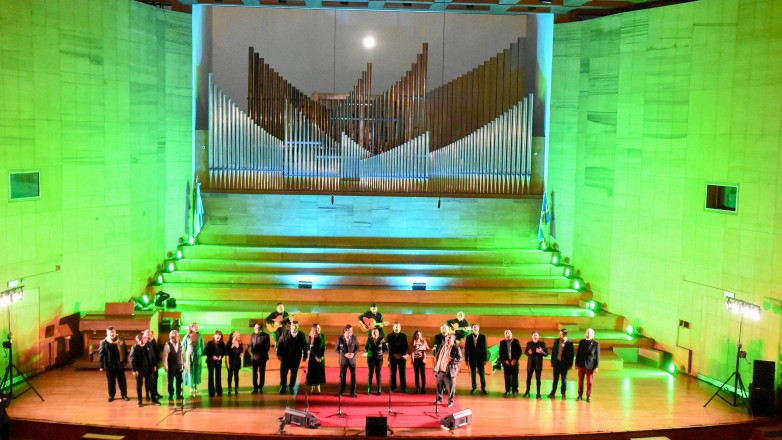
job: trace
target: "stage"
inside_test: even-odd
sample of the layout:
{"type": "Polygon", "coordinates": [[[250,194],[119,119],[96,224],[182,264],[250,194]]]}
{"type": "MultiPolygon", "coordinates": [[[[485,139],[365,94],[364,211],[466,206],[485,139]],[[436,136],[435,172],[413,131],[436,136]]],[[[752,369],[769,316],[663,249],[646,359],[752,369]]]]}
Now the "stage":
{"type": "MultiPolygon", "coordinates": [[[[595,438],[629,438],[664,434],[671,438],[713,438],[715,434],[725,439],[748,438],[753,426],[773,423],[774,419],[752,418],[745,406],[735,408],[718,399],[703,407],[717,388],[685,375],[675,375],[637,364],[626,364],[624,370],[599,372],[596,377],[591,403],[576,401],[576,373],[571,371],[566,400],[546,398],[551,386],[551,370],[544,370],[543,399],[521,398],[524,391],[523,377],[519,397],[504,397],[502,371],[487,377],[489,395],[471,395],[469,373],[463,369],[458,378],[456,404],[453,408],[440,407],[435,415],[432,377],[426,396],[392,394],[392,407],[400,415],[388,417],[389,435],[411,437],[497,437],[545,436],[551,438],[576,434],[593,434],[595,438]],[[439,428],[439,419],[457,410],[470,408],[473,414],[470,426],[451,431],[439,428]]],[[[185,414],[174,412],[167,399],[165,374],[161,374],[159,388],[165,396],[160,407],[146,402],[138,409],[133,376],[127,371],[130,401],[107,402],[106,380],[104,374],[93,370],[77,370],[68,366],[36,376],[31,382],[44,398],[43,403],[33,392],[25,392],[13,400],[9,408],[12,438],[24,439],[57,438],[81,438],[85,433],[120,434],[126,439],[179,438],[241,438],[278,435],[347,437],[364,435],[366,414],[386,415],[388,407],[387,381],[380,396],[366,396],[366,368],[358,368],[358,398],[342,397],[342,410],[348,417],[333,417],[337,410],[336,383],[325,384],[321,394],[310,398],[310,409],[323,423],[319,430],[280,424],[286,407],[304,410],[304,386],[296,387],[296,395],[279,395],[279,371],[269,369],[264,394],[252,395],[250,370],[241,370],[239,395],[208,398],[204,381],[199,397],[185,399],[185,414]]],[[[408,391],[414,391],[413,370],[408,369],[408,391]]],[[[298,381],[303,382],[303,368],[298,381]]]]}

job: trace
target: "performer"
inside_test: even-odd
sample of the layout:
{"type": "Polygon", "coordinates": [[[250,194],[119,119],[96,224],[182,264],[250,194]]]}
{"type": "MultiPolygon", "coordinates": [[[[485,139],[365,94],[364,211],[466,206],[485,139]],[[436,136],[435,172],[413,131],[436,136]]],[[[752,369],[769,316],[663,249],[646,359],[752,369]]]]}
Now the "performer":
{"type": "Polygon", "coordinates": [[[184,342],[185,348],[185,362],[183,378],[186,385],[191,386],[191,395],[197,395],[199,392],[198,387],[201,382],[201,372],[202,368],[201,361],[201,356],[203,356],[204,346],[203,338],[199,331],[198,324],[194,322],[189,325],[187,338],[184,342]]]}
{"type": "Polygon", "coordinates": [[[572,341],[567,338],[568,329],[560,329],[560,339],[554,343],[551,355],[551,362],[553,369],[553,383],[551,393],[547,396],[551,399],[555,398],[558,382],[560,378],[562,382],[561,387],[561,392],[562,400],[566,400],[567,380],[568,370],[573,367],[574,349],[572,341]]]}
{"type": "Polygon", "coordinates": [[[285,330],[285,327],[291,325],[290,315],[285,311],[285,307],[283,303],[278,303],[275,311],[269,314],[265,320],[271,331],[273,330],[272,336],[276,345],[285,330]]]}
{"type": "Polygon", "coordinates": [[[116,385],[119,384],[120,393],[123,400],[128,401],[126,380],[120,354],[119,341],[115,328],[109,325],[106,330],[107,337],[101,341],[99,346],[98,355],[99,368],[101,372],[105,372],[108,384],[108,401],[111,402],[115,399],[116,389],[116,385]]]}
{"type": "Polygon", "coordinates": [[[305,336],[303,332],[299,332],[299,323],[295,320],[291,322],[290,330],[282,334],[277,342],[277,346],[276,350],[277,356],[280,361],[280,394],[286,394],[286,383],[288,383],[288,391],[293,394],[298,372],[299,365],[302,360],[306,361],[308,353],[308,344],[305,336]],[[287,382],[288,375],[290,372],[290,382],[287,382]]]}
{"type": "Polygon", "coordinates": [[[578,401],[582,400],[583,392],[583,384],[585,376],[587,381],[586,398],[586,402],[591,402],[591,395],[593,379],[598,370],[600,354],[600,349],[599,342],[594,339],[594,329],[588,328],[585,335],[585,339],[580,341],[578,347],[575,361],[578,371],[578,401]]]}
{"type": "Polygon", "coordinates": [[[488,394],[486,388],[485,370],[484,367],[489,358],[489,354],[485,335],[480,334],[480,325],[476,323],[472,325],[472,333],[465,337],[465,360],[468,364],[470,368],[471,380],[472,387],[471,394],[475,394],[477,387],[476,375],[480,377],[481,393],[484,395],[488,394]]]}
{"type": "MultiPolygon", "coordinates": [[[[153,396],[151,388],[152,384],[152,375],[155,368],[154,359],[150,351],[146,346],[146,337],[143,333],[139,333],[136,337],[136,343],[131,349],[129,358],[132,372],[136,380],[136,387],[138,399],[138,407],[142,407],[143,403],[142,384],[148,393],[153,396]]],[[[152,400],[153,405],[160,405],[159,400],[155,396],[152,400]]]]}
{"type": "Polygon", "coordinates": [[[321,328],[317,323],[312,325],[308,338],[309,350],[310,350],[308,363],[308,367],[306,375],[306,384],[311,386],[311,392],[321,393],[321,385],[325,384],[326,380],[325,374],[325,356],[326,342],[325,337],[321,332],[321,328]]]}
{"type": "Polygon", "coordinates": [[[445,343],[445,339],[449,332],[450,327],[446,324],[442,324],[440,327],[440,334],[435,336],[432,349],[436,350],[437,347],[442,345],[445,343]]]}
{"type": "Polygon", "coordinates": [[[368,337],[371,337],[371,328],[378,328],[380,332],[380,337],[384,339],[385,335],[384,326],[388,325],[388,323],[384,322],[382,313],[378,312],[378,308],[376,303],[372,303],[369,310],[358,316],[359,327],[368,332],[368,337]]]}
{"type": "Polygon", "coordinates": [[[173,401],[176,394],[176,399],[181,400],[183,397],[182,391],[184,359],[184,348],[180,342],[179,338],[179,334],[177,330],[171,330],[169,334],[169,340],[164,346],[162,357],[162,363],[164,368],[167,373],[168,381],[168,385],[169,401],[173,401]]]}
{"type": "Polygon", "coordinates": [[[421,331],[417,330],[414,332],[412,344],[413,346],[413,351],[412,355],[416,389],[416,394],[425,394],[426,380],[425,368],[426,356],[426,351],[430,350],[430,349],[421,331]]]}
{"type": "Polygon", "coordinates": [[[409,357],[408,353],[408,345],[407,336],[401,332],[401,325],[398,321],[393,324],[393,333],[389,335],[386,339],[388,349],[390,369],[390,388],[392,392],[396,391],[396,377],[397,369],[399,372],[399,384],[403,393],[407,393],[406,382],[406,361],[409,357]]]}
{"type": "Polygon", "coordinates": [[[457,343],[461,343],[461,341],[465,336],[470,334],[470,324],[465,318],[464,312],[460,311],[457,314],[455,319],[451,319],[445,322],[449,327],[449,333],[455,333],[457,343]]]}
{"type": "Polygon", "coordinates": [[[380,335],[380,328],[373,328],[365,344],[365,349],[367,353],[368,375],[368,380],[367,395],[371,394],[371,389],[373,374],[376,378],[377,390],[377,395],[381,395],[381,369],[383,361],[383,354],[385,342],[380,335]]]}
{"type": "Polygon", "coordinates": [[[543,363],[543,358],[548,355],[548,351],[544,342],[539,340],[539,334],[537,331],[532,334],[532,340],[527,343],[525,349],[525,353],[527,357],[526,391],[523,397],[529,397],[530,393],[531,380],[534,372],[536,379],[537,393],[536,398],[541,400],[541,374],[543,363]]]}
{"type": "Polygon", "coordinates": [[[212,339],[207,343],[203,352],[206,357],[206,361],[208,372],[208,393],[210,397],[218,396],[222,396],[222,384],[221,380],[222,368],[222,360],[226,350],[225,344],[222,338],[222,331],[216,330],[212,339]]]}
{"type": "MultiPolygon", "coordinates": [[[[159,374],[158,370],[160,359],[160,353],[158,350],[157,342],[151,329],[145,329],[143,332],[147,338],[147,342],[145,345],[152,355],[154,360],[155,369],[153,375],[151,386],[153,393],[152,397],[159,399],[164,397],[158,393],[158,378],[159,374]]],[[[147,393],[147,401],[150,401],[150,395],[147,393]]]]}
{"type": "Polygon", "coordinates": [[[342,336],[338,338],[336,345],[336,349],[340,357],[340,379],[339,394],[342,395],[346,387],[346,382],[347,370],[349,369],[351,373],[351,382],[350,397],[357,397],[356,390],[356,360],[355,356],[359,349],[359,344],[357,339],[353,334],[353,330],[351,324],[345,324],[342,336]]]}
{"type": "Polygon", "coordinates": [[[455,380],[459,370],[459,364],[462,360],[462,355],[460,347],[455,342],[455,335],[450,334],[446,337],[444,345],[439,345],[434,354],[435,359],[434,370],[436,377],[436,404],[442,402],[443,398],[443,390],[447,388],[448,394],[448,407],[452,407],[454,402],[455,390],[455,380]]]}
{"type": "Polygon", "coordinates": [[[268,353],[270,348],[270,342],[269,335],[263,331],[263,328],[259,322],[254,325],[254,332],[250,339],[249,350],[252,356],[252,370],[253,394],[263,393],[263,388],[265,384],[266,366],[269,357],[268,353]]]}
{"type": "Polygon", "coordinates": [[[511,330],[507,329],[504,333],[504,338],[499,344],[499,357],[498,362],[502,365],[504,374],[505,396],[509,396],[512,392],[514,398],[518,393],[518,381],[519,367],[518,363],[522,353],[522,351],[519,340],[513,337],[511,330]]]}
{"type": "Polygon", "coordinates": [[[230,336],[225,351],[225,356],[227,375],[227,383],[228,395],[231,395],[231,383],[233,378],[235,396],[238,395],[239,385],[239,372],[242,366],[242,357],[244,350],[239,331],[233,331],[230,336]]]}

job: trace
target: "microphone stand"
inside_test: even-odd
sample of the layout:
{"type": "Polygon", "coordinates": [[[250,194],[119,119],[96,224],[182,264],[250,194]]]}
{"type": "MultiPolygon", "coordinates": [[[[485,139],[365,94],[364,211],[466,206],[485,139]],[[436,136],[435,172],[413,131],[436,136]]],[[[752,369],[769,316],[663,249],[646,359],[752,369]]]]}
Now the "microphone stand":
{"type": "MultiPolygon", "coordinates": [[[[395,417],[399,413],[392,411],[392,398],[393,390],[389,383],[388,402],[388,410],[387,415],[389,416],[394,415],[395,417]]],[[[388,348],[388,344],[385,340],[384,343],[388,354],[389,352],[389,362],[391,362],[392,356],[388,348]]],[[[394,378],[390,378],[391,381],[394,378]]]]}
{"type": "Polygon", "coordinates": [[[308,413],[309,411],[308,388],[307,377],[307,368],[303,369],[303,370],[305,378],[305,413],[308,413]]]}
{"type": "Polygon", "coordinates": [[[329,417],[335,416],[340,417],[348,417],[348,415],[342,412],[341,407],[341,396],[343,391],[342,375],[343,349],[342,340],[341,342],[342,337],[340,337],[337,348],[338,348],[339,358],[339,363],[340,371],[338,383],[338,409],[337,413],[329,417]]]}

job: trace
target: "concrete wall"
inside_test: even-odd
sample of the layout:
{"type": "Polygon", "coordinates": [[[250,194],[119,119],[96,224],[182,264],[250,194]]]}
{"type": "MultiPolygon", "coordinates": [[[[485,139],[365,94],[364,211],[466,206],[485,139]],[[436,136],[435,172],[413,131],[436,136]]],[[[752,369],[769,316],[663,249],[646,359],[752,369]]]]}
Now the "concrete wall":
{"type": "MultiPolygon", "coordinates": [[[[102,311],[105,301],[124,301],[141,293],[157,265],[185,232],[187,188],[192,175],[192,136],[191,31],[190,16],[164,11],[129,0],[95,1],[7,0],[0,11],[0,211],[0,290],[5,289],[6,281],[25,277],[26,297],[11,312],[17,361],[23,371],[48,366],[48,339],[44,338],[45,326],[58,323],[60,317],[76,312],[102,311]],[[41,170],[41,197],[33,200],[9,202],[8,174],[9,170],[41,170]]],[[[0,312],[0,326],[3,339],[9,329],[6,311],[0,312]]]]}
{"type": "MultiPolygon", "coordinates": [[[[552,196],[555,215],[556,242],[583,272],[599,301],[605,302],[610,311],[627,316],[635,326],[670,350],[681,347],[693,350],[693,373],[723,380],[734,370],[739,319],[726,312],[724,290],[764,308],[761,321],[744,321],[742,340],[750,359],[780,361],[780,305],[782,301],[782,166],[782,3],[774,0],[714,0],[654,9],[555,27],[548,191],[552,196]],[[728,214],[704,209],[707,182],[739,185],[738,213],[728,214]],[[680,319],[692,324],[689,330],[679,327],[680,319]]],[[[751,382],[751,366],[741,363],[746,385],[751,382]]]]}

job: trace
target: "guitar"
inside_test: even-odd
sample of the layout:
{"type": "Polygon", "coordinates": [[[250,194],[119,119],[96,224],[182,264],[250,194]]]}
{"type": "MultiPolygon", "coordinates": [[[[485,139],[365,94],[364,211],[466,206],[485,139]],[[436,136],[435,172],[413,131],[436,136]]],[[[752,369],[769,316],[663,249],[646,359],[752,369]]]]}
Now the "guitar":
{"type": "Polygon", "coordinates": [[[380,328],[386,326],[390,325],[390,322],[382,322],[378,323],[375,319],[366,317],[362,317],[359,321],[359,325],[362,330],[363,331],[367,332],[376,327],[380,328]]]}
{"type": "MultiPolygon", "coordinates": [[[[280,315],[274,318],[272,323],[265,322],[266,327],[269,332],[272,333],[276,332],[276,330],[283,326],[283,317],[284,316],[280,315]]],[[[301,312],[297,312],[289,313],[288,316],[288,320],[295,316],[301,312]]]]}
{"type": "Polygon", "coordinates": [[[448,333],[450,334],[454,334],[458,331],[463,331],[465,336],[471,335],[472,331],[471,326],[459,327],[459,323],[455,322],[451,324],[450,325],[448,333]]]}

